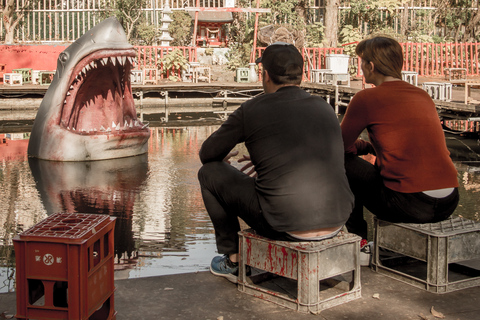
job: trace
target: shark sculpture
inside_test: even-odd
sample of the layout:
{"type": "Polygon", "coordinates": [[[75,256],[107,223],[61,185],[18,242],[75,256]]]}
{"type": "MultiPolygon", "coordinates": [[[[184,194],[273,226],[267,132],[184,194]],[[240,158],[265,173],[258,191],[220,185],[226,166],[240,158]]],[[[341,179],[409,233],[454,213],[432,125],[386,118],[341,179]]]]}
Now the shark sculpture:
{"type": "Polygon", "coordinates": [[[87,32],[61,53],[58,58],[56,72],[36,115],[30,138],[28,149],[29,156],[47,160],[64,161],[82,161],[112,159],[139,155],[147,152],[147,142],[150,136],[149,127],[138,120],[131,87],[130,74],[136,54],[135,50],[127,41],[126,35],[120,23],[114,18],[108,18],[87,32]]]}

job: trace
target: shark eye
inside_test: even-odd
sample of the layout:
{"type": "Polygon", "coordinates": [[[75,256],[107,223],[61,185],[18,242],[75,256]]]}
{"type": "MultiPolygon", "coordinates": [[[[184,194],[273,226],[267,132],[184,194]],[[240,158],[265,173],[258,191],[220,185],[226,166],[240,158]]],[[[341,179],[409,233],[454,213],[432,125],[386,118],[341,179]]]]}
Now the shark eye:
{"type": "Polygon", "coordinates": [[[59,59],[60,61],[65,63],[67,61],[69,57],[68,53],[64,52],[63,52],[59,55],[59,59]]]}

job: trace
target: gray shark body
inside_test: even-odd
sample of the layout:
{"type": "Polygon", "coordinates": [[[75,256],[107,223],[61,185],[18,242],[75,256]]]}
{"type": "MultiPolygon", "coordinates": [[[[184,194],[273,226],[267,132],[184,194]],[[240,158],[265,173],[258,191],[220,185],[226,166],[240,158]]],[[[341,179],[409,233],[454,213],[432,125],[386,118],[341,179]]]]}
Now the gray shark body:
{"type": "Polygon", "coordinates": [[[29,156],[47,160],[64,161],[77,161],[100,160],[127,157],[147,153],[147,143],[150,133],[149,128],[138,120],[131,89],[130,74],[136,53],[134,49],[128,42],[123,28],[115,18],[108,18],[87,32],[59,55],[55,75],[39,108],[32,130],[28,148],[29,156]]]}

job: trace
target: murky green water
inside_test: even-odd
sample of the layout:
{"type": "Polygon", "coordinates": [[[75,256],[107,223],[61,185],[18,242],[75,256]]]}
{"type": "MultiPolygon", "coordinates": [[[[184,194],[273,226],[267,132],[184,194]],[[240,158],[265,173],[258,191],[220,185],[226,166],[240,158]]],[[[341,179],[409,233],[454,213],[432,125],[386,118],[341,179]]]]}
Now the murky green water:
{"type": "MultiPolygon", "coordinates": [[[[13,237],[55,212],[75,212],[107,214],[117,217],[115,231],[115,278],[132,278],[201,271],[207,270],[212,257],[216,254],[212,225],[204,208],[197,180],[197,172],[200,167],[198,152],[203,142],[218,126],[194,126],[174,128],[153,128],[148,155],[132,158],[82,163],[68,163],[28,160],[26,153],[27,140],[23,139],[24,135],[10,136],[0,147],[0,292],[14,291],[14,266],[13,237]]],[[[447,142],[459,173],[461,201],[455,214],[479,221],[480,203],[478,196],[480,189],[480,156],[477,141],[449,135],[447,142]]]]}

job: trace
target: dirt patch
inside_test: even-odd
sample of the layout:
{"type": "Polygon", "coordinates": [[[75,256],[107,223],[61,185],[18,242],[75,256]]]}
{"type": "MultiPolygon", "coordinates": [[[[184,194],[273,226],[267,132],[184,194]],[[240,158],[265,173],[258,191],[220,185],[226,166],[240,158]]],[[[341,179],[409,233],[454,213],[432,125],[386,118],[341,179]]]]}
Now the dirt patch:
{"type": "Polygon", "coordinates": [[[235,71],[229,70],[226,65],[212,65],[211,67],[212,77],[212,81],[223,83],[234,83],[236,74],[235,71]]]}

